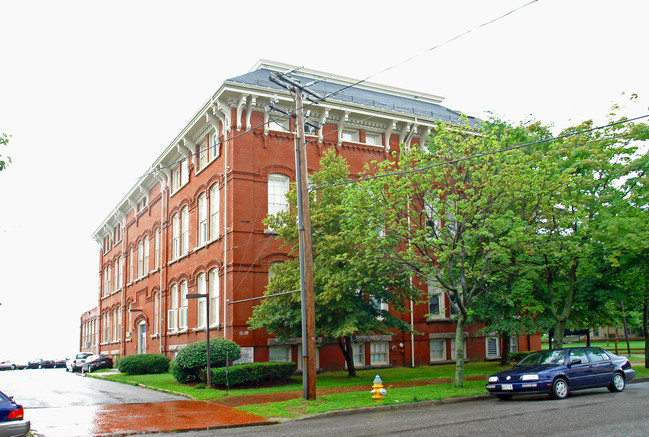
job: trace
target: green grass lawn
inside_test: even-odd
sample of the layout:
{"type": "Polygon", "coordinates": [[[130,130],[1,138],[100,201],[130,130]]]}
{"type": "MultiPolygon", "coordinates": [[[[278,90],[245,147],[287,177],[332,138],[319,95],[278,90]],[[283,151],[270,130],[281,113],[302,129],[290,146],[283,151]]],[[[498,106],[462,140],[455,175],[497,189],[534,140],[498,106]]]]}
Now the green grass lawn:
{"type": "MultiPolygon", "coordinates": [[[[476,381],[465,381],[463,388],[457,388],[452,384],[425,384],[432,379],[453,378],[455,374],[455,365],[423,366],[412,368],[405,367],[356,371],[358,378],[349,378],[346,372],[330,372],[317,374],[317,389],[334,389],[338,387],[359,386],[360,391],[320,395],[313,401],[306,401],[301,398],[302,386],[302,375],[294,375],[287,381],[277,385],[254,388],[222,390],[197,388],[197,384],[179,384],[170,373],[145,375],[105,374],[96,377],[133,385],[141,384],[150,388],[184,394],[198,400],[218,399],[227,396],[262,394],[291,391],[300,392],[300,398],[287,401],[243,406],[237,408],[263,417],[284,418],[294,418],[329,411],[375,406],[379,404],[372,400],[370,392],[374,378],[378,373],[388,391],[385,398],[380,405],[393,405],[457,397],[487,394],[484,387],[486,376],[503,369],[498,362],[465,363],[465,376],[484,375],[484,380],[476,381]],[[402,381],[422,381],[425,385],[391,389],[389,385],[402,381]]],[[[633,364],[638,377],[649,377],[649,371],[642,363],[633,364]]]]}

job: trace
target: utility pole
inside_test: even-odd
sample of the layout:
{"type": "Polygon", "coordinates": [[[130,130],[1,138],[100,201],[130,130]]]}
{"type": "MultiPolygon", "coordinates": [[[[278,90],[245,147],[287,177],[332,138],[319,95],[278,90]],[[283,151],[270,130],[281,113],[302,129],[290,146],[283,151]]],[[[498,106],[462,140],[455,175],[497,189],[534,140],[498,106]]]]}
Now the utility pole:
{"type": "Polygon", "coordinates": [[[289,90],[294,96],[296,108],[295,112],[296,134],[296,168],[298,183],[298,226],[302,306],[303,396],[305,400],[316,400],[316,392],[315,308],[312,239],[308,187],[304,122],[302,94],[306,93],[321,100],[321,97],[309,90],[298,82],[280,73],[271,74],[270,80],[279,85],[289,90]]]}

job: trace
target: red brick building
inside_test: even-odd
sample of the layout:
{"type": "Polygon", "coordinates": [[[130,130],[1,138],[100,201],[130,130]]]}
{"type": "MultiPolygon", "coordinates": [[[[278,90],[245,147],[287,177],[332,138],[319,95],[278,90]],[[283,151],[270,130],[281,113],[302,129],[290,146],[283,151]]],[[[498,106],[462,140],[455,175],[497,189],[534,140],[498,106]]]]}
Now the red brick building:
{"type": "MultiPolygon", "coordinates": [[[[251,331],[246,323],[258,301],[247,300],[264,294],[270,263],[286,260],[286,251],[262,222],[266,215],[287,207],[284,194],[295,180],[294,123],[276,111],[269,112],[268,102],[289,112],[294,107],[291,95],[268,79],[272,71],[285,71],[294,67],[261,60],[250,72],[225,81],[151,165],[148,173],[127,193],[92,235],[100,245],[99,270],[100,282],[97,311],[98,351],[116,357],[140,353],[161,353],[173,358],[178,350],[188,344],[205,339],[208,325],[211,338],[224,337],[241,345],[245,361],[292,360],[300,364],[300,340],[279,342],[262,330],[251,331]],[[210,299],[187,299],[187,294],[209,293],[210,299]],[[206,305],[210,310],[210,321],[206,320],[206,305]]],[[[383,159],[401,143],[418,143],[426,139],[436,120],[457,123],[459,114],[440,105],[443,98],[365,82],[357,85],[355,80],[300,68],[293,76],[302,78],[302,83],[316,81],[310,88],[328,98],[310,109],[310,119],[323,124],[323,128],[308,133],[307,161],[309,173],[316,170],[323,152],[332,147],[347,159],[351,172],[359,172],[367,161],[383,159]]],[[[432,289],[429,302],[414,305],[412,314],[403,315],[422,335],[396,334],[358,337],[354,357],[360,367],[421,365],[454,359],[454,326],[446,297],[432,289]],[[439,314],[427,319],[425,314],[439,314]]],[[[474,325],[466,331],[467,358],[474,361],[500,356],[500,340],[479,335],[474,325]]],[[[318,347],[317,367],[327,370],[342,369],[345,363],[336,344],[318,347]]],[[[541,348],[538,336],[517,337],[511,348],[541,348]]]]}

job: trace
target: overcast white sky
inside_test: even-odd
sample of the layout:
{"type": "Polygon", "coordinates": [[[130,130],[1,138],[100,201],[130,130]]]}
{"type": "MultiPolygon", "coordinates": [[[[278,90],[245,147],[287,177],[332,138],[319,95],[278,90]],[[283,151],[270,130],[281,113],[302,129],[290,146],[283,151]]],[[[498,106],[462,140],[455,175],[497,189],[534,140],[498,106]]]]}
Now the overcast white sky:
{"type": "Polygon", "coordinates": [[[258,59],[263,58],[360,79],[371,76],[370,81],[447,97],[443,105],[482,118],[488,110],[514,121],[534,118],[560,127],[592,117],[600,121],[622,92],[640,94],[640,101],[626,111],[629,116],[649,114],[649,96],[646,22],[649,6],[646,1],[540,0],[483,28],[478,26],[528,2],[524,0],[482,1],[401,0],[397,2],[332,0],[326,2],[276,1],[219,2],[215,1],[60,1],[0,0],[0,131],[12,135],[9,146],[0,150],[2,156],[10,155],[13,162],[0,178],[0,359],[20,360],[69,357],[79,348],[79,315],[97,305],[100,248],[90,235],[223,80],[248,72],[258,59]],[[473,28],[470,34],[434,50],[427,50],[473,28]]]}

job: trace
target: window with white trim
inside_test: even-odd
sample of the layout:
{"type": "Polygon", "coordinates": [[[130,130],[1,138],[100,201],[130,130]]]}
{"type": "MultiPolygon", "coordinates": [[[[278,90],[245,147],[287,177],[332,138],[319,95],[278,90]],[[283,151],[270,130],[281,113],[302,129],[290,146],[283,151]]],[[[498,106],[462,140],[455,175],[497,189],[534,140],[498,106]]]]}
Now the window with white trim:
{"type": "Polygon", "coordinates": [[[205,193],[202,193],[198,199],[198,245],[200,246],[204,245],[207,241],[208,236],[207,233],[208,229],[207,204],[207,198],[205,193]]]}
{"type": "Polygon", "coordinates": [[[365,143],[371,145],[382,146],[382,134],[380,133],[374,133],[366,132],[366,138],[365,143]]]}
{"type": "Polygon", "coordinates": [[[500,357],[499,338],[497,337],[487,337],[485,340],[486,354],[486,358],[495,358],[500,357]]]}
{"type": "Polygon", "coordinates": [[[154,311],[153,330],[153,334],[155,335],[159,334],[159,322],[160,300],[160,293],[154,293],[154,311]]]}
{"type": "Polygon", "coordinates": [[[180,300],[179,315],[178,319],[179,323],[179,329],[186,329],[188,325],[187,324],[187,319],[188,301],[186,296],[188,291],[187,286],[187,282],[183,280],[180,284],[180,300]]]}
{"type": "Polygon", "coordinates": [[[446,361],[446,340],[442,339],[434,339],[430,341],[430,362],[441,361],[446,361]]]}
{"type": "Polygon", "coordinates": [[[144,237],[144,248],[143,269],[143,275],[147,275],[149,271],[150,267],[149,260],[149,252],[150,250],[149,239],[148,235],[144,237]]]}
{"type": "Polygon", "coordinates": [[[220,309],[219,304],[219,294],[220,292],[218,270],[219,269],[215,268],[209,271],[208,286],[210,298],[210,318],[209,322],[211,326],[220,323],[219,312],[220,309]]]}
{"type": "Polygon", "coordinates": [[[280,116],[278,112],[269,113],[270,115],[268,124],[269,130],[284,132],[290,132],[290,126],[288,117],[284,116],[280,116]]]}
{"type": "Polygon", "coordinates": [[[178,288],[177,284],[173,284],[171,287],[171,301],[170,305],[171,307],[168,311],[168,328],[170,331],[174,331],[178,330],[178,307],[179,303],[178,288]]]}
{"type": "MultiPolygon", "coordinates": [[[[297,368],[298,370],[302,370],[303,366],[302,365],[303,359],[302,350],[302,346],[300,343],[297,348],[298,353],[297,358],[297,368]]],[[[316,347],[315,351],[316,355],[315,357],[316,363],[316,368],[320,368],[319,351],[320,349],[316,347]]]]}
{"type": "Polygon", "coordinates": [[[182,228],[181,237],[181,254],[186,255],[189,250],[189,221],[188,210],[187,205],[181,209],[181,230],[182,228]]]}
{"type": "Polygon", "coordinates": [[[291,346],[269,346],[269,361],[287,362],[291,361],[291,346]]]}
{"type": "Polygon", "coordinates": [[[388,342],[371,342],[370,345],[370,361],[371,365],[383,365],[388,364],[388,348],[388,342]]]}
{"type": "Polygon", "coordinates": [[[285,175],[277,173],[268,175],[268,215],[272,215],[289,210],[289,205],[285,195],[289,190],[289,177],[285,175]]]}
{"type": "MultiPolygon", "coordinates": [[[[204,328],[206,321],[206,298],[198,298],[197,301],[197,328],[204,328]]],[[[197,276],[197,294],[206,294],[207,290],[205,278],[205,274],[203,272],[197,276]]]]}
{"type": "Polygon", "coordinates": [[[111,284],[111,266],[109,263],[106,268],[106,288],[107,296],[112,291],[111,284]]]}
{"type": "Polygon", "coordinates": [[[129,282],[133,282],[135,278],[134,277],[134,263],[133,248],[132,246],[129,250],[129,282]]]}
{"type": "Polygon", "coordinates": [[[179,216],[176,212],[172,217],[172,259],[177,259],[180,255],[180,223],[179,216]]]}
{"type": "Polygon", "coordinates": [[[443,291],[440,286],[432,281],[428,283],[428,288],[429,304],[428,313],[427,317],[432,318],[441,318],[445,317],[444,299],[444,295],[443,291]]]}
{"type": "Polygon", "coordinates": [[[123,277],[124,263],[124,259],[122,255],[119,256],[117,268],[118,270],[118,280],[117,284],[116,284],[119,289],[121,289],[123,284],[123,277]]]}
{"type": "Polygon", "coordinates": [[[143,261],[144,255],[143,240],[138,241],[138,254],[137,273],[137,277],[140,278],[143,276],[143,261]]]}
{"type": "Polygon", "coordinates": [[[357,130],[356,130],[347,129],[343,130],[341,135],[341,139],[346,142],[359,142],[359,131],[357,130]]]}
{"type": "Polygon", "coordinates": [[[370,301],[372,305],[379,314],[376,319],[382,320],[383,318],[382,314],[387,313],[389,308],[387,301],[383,298],[377,298],[373,296],[370,296],[370,301]]]}
{"type": "Polygon", "coordinates": [[[509,340],[509,352],[513,353],[518,352],[518,337],[514,335],[515,336],[511,336],[509,340]]]}
{"type": "Polygon", "coordinates": [[[209,161],[209,136],[205,138],[204,144],[196,144],[196,152],[199,156],[198,165],[196,170],[197,172],[203,170],[207,165],[209,161]]]}
{"type": "Polygon", "coordinates": [[[217,239],[220,235],[220,195],[218,182],[210,188],[210,234],[209,238],[213,240],[217,239]]]}
{"type": "Polygon", "coordinates": [[[121,284],[118,279],[119,273],[119,258],[115,260],[113,271],[113,289],[116,291],[120,289],[121,288],[121,284]]]}
{"type": "Polygon", "coordinates": [[[209,144],[210,150],[209,157],[210,161],[212,161],[220,156],[220,145],[219,134],[218,132],[214,132],[210,135],[209,144]]]}
{"type": "Polygon", "coordinates": [[[160,244],[160,229],[156,228],[155,232],[154,247],[154,269],[158,270],[159,266],[160,244]]]}
{"type": "Polygon", "coordinates": [[[365,366],[365,343],[352,343],[352,358],[355,366],[365,366]]]}
{"type": "Polygon", "coordinates": [[[110,340],[109,336],[110,334],[110,326],[109,313],[107,310],[103,315],[103,328],[102,339],[102,343],[108,343],[110,340]]]}

